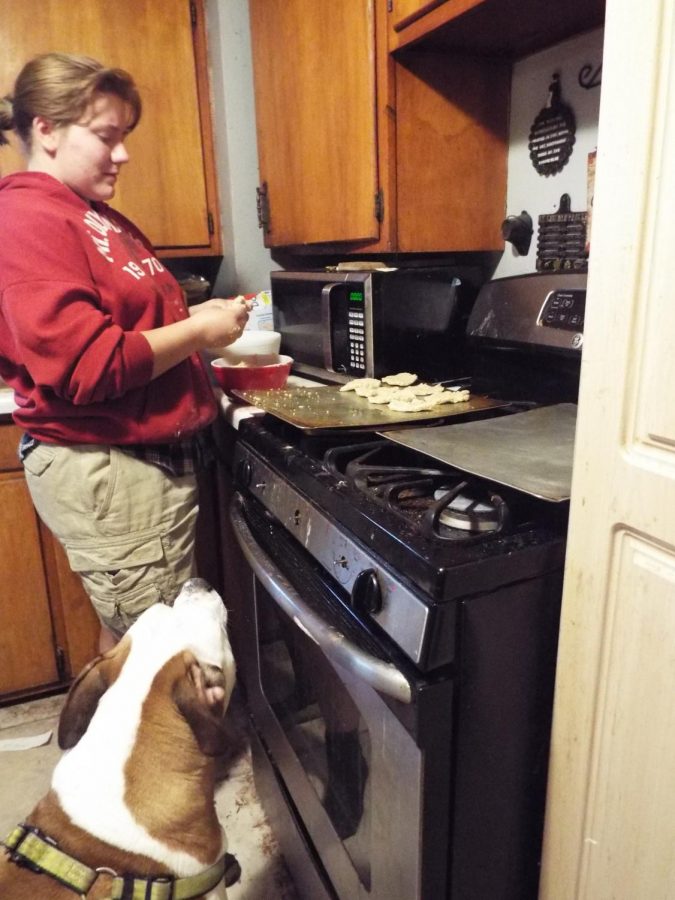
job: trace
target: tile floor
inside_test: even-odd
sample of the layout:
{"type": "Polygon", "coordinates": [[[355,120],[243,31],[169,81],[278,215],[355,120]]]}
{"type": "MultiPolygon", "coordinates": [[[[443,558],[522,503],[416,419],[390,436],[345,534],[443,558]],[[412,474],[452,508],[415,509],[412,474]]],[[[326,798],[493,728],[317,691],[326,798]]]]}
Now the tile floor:
{"type": "MultiPolygon", "coordinates": [[[[216,804],[220,819],[227,833],[230,852],[235,854],[241,866],[242,876],[237,884],[227,890],[228,900],[299,900],[256,794],[250,762],[250,753],[245,735],[245,719],[240,702],[235,698],[229,712],[234,729],[240,740],[239,751],[228,765],[228,772],[217,789],[216,804]]],[[[52,731],[51,740],[43,746],[21,751],[0,751],[0,841],[28,813],[49,787],[52,770],[61,753],[56,742],[56,729],[64,694],[27,703],[0,708],[0,740],[36,735],[52,731]]]]}

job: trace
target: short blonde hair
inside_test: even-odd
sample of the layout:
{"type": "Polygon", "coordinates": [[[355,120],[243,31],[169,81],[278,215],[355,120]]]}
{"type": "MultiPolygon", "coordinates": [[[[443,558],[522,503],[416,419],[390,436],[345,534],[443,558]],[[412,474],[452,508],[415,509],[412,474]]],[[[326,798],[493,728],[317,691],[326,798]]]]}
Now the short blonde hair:
{"type": "Polygon", "coordinates": [[[30,148],[33,119],[37,116],[42,116],[60,126],[79,121],[98,94],[111,94],[117,96],[129,106],[131,117],[129,128],[133,129],[140,119],[142,108],[141,99],[132,76],[124,70],[117,68],[107,68],[91,57],[59,53],[47,53],[35,57],[24,66],[16,79],[13,95],[0,99],[0,143],[7,143],[1,132],[14,130],[26,148],[30,148]]]}

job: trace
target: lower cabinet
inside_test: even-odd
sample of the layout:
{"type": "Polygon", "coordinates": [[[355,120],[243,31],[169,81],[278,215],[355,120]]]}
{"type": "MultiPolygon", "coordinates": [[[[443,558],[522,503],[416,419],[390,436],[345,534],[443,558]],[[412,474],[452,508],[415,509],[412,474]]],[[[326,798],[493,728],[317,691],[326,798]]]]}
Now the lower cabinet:
{"type": "MultiPolygon", "coordinates": [[[[99,622],[78,576],[72,572],[63,549],[36,514],[17,455],[17,448],[22,431],[8,420],[4,423],[0,420],[0,703],[44,693],[67,685],[98,652],[99,622]]],[[[220,555],[220,513],[216,487],[216,474],[214,467],[200,476],[200,512],[197,525],[196,565],[198,574],[222,591],[220,555]]]]}
{"type": "Polygon", "coordinates": [[[0,701],[42,692],[68,682],[97,653],[98,621],[78,578],[71,571],[61,547],[41,522],[35,512],[16,451],[21,431],[13,424],[0,424],[0,701]]]}

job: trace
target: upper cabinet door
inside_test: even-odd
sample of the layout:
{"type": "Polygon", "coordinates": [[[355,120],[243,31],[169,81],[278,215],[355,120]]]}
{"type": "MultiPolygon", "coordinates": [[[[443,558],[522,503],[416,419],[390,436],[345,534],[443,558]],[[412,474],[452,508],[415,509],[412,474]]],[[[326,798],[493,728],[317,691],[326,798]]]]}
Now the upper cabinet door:
{"type": "MultiPolygon", "coordinates": [[[[12,92],[14,79],[25,62],[36,54],[55,50],[89,55],[108,65],[126,68],[137,82],[143,102],[143,117],[127,143],[131,161],[124,167],[113,204],[138,225],[164,255],[216,253],[220,251],[216,215],[215,184],[205,66],[199,55],[203,55],[202,3],[183,0],[114,0],[20,0],[0,0],[0,95],[12,92]]],[[[19,153],[6,147],[0,153],[0,170],[3,175],[24,166],[19,153]]]]}
{"type": "MultiPolygon", "coordinates": [[[[443,5],[448,0],[391,0],[390,8],[392,24],[397,31],[407,26],[420,17],[428,13],[436,7],[443,5]]],[[[455,0],[452,5],[455,7],[460,6],[462,12],[474,5],[483,0],[455,0]]]]}
{"type": "Polygon", "coordinates": [[[251,32],[253,54],[260,181],[266,187],[265,244],[270,247],[333,242],[377,241],[380,228],[375,206],[378,188],[375,73],[376,69],[373,1],[365,0],[250,0],[251,32]]]}

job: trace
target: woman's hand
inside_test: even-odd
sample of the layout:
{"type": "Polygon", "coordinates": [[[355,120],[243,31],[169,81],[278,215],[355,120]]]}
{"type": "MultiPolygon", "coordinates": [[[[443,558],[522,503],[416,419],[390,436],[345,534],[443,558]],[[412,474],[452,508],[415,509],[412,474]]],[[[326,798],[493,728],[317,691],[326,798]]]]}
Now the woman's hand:
{"type": "Polygon", "coordinates": [[[215,298],[189,308],[189,313],[202,334],[204,343],[202,349],[213,347],[226,346],[240,337],[248,320],[251,303],[243,297],[228,299],[215,298]]]}
{"type": "Polygon", "coordinates": [[[150,345],[154,358],[152,379],[154,379],[182,361],[193,353],[212,347],[226,346],[239,338],[248,320],[250,303],[243,297],[228,299],[215,298],[191,307],[189,318],[158,328],[142,332],[150,345]]]}

